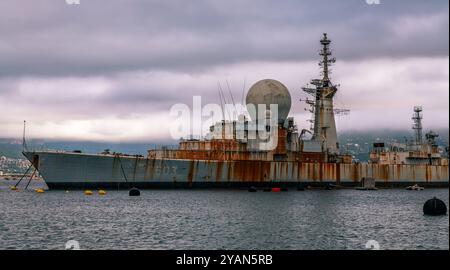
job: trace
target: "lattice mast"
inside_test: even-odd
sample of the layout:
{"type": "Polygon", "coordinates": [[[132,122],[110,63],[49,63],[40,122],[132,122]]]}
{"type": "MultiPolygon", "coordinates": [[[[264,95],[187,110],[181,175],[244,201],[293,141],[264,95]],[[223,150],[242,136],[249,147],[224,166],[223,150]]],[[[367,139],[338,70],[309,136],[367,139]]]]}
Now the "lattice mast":
{"type": "Polygon", "coordinates": [[[415,135],[415,141],[416,145],[420,145],[423,143],[422,128],[422,123],[421,121],[423,117],[422,114],[422,107],[420,106],[415,106],[414,109],[414,113],[412,117],[412,119],[414,122],[413,126],[412,127],[414,131],[415,135]]]}

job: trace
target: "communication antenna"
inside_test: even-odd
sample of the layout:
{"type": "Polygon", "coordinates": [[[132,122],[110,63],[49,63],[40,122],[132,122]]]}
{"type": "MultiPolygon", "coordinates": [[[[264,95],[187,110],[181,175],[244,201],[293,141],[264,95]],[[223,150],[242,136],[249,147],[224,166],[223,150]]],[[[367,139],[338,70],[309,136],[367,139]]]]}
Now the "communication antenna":
{"type": "Polygon", "coordinates": [[[28,151],[28,150],[26,142],[26,122],[24,119],[23,130],[23,140],[22,142],[23,152],[28,151]]]}
{"type": "Polygon", "coordinates": [[[331,41],[328,37],[325,32],[320,42],[322,48],[319,52],[321,59],[319,63],[322,78],[312,79],[309,84],[302,88],[303,92],[304,92],[311,97],[304,100],[310,107],[309,112],[310,110],[312,116],[309,121],[311,124],[311,131],[313,131],[312,140],[322,141],[326,141],[327,149],[337,153],[339,149],[337,142],[337,133],[335,125],[335,114],[345,114],[349,111],[341,109],[337,111],[333,109],[333,99],[338,90],[338,85],[334,85],[330,80],[331,68],[336,61],[336,60],[332,55],[332,51],[330,48],[331,41]]]}
{"type": "Polygon", "coordinates": [[[227,104],[227,101],[222,88],[220,83],[218,80],[218,84],[219,92],[221,93],[223,100],[224,104],[227,104]]]}
{"type": "Polygon", "coordinates": [[[218,88],[219,100],[220,100],[222,115],[223,120],[225,118],[224,111],[224,104],[221,93],[220,89],[219,82],[217,82],[218,88]]]}
{"type": "Polygon", "coordinates": [[[235,108],[235,103],[232,92],[231,91],[230,86],[228,82],[228,80],[226,80],[226,82],[229,94],[230,94],[233,105],[235,108]]]}
{"type": "Polygon", "coordinates": [[[334,114],[338,116],[343,116],[348,115],[350,114],[350,110],[348,109],[337,108],[335,109],[334,110],[334,114]]]}
{"type": "MultiPolygon", "coordinates": [[[[222,88],[220,82],[218,82],[218,84],[219,90],[222,95],[222,97],[224,101],[225,105],[228,104],[227,99],[226,101],[226,96],[225,96],[222,88]]],[[[231,119],[228,109],[227,112],[228,116],[230,119],[231,121],[231,119]]],[[[225,107],[224,110],[226,109],[225,107]]]]}
{"type": "Polygon", "coordinates": [[[423,117],[422,116],[422,107],[420,106],[414,106],[414,113],[412,117],[412,119],[414,122],[413,127],[412,127],[415,132],[415,143],[418,145],[422,144],[422,125],[421,121],[423,117]]]}
{"type": "MultiPolygon", "coordinates": [[[[351,111],[349,109],[345,108],[345,105],[341,102],[339,101],[338,97],[335,97],[334,102],[339,104],[342,107],[340,108],[335,108],[333,111],[336,116],[345,116],[349,115],[351,111]]],[[[341,85],[336,85],[339,86],[341,85]]]]}
{"type": "Polygon", "coordinates": [[[244,107],[246,104],[244,104],[244,95],[246,84],[246,78],[244,78],[244,82],[242,90],[241,103],[244,107]]]}

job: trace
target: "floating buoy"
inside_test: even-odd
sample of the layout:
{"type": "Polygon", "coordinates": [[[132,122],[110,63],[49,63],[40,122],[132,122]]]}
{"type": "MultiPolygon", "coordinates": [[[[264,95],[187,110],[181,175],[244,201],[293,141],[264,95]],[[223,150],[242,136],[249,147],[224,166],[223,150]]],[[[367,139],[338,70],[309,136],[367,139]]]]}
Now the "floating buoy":
{"type": "Polygon", "coordinates": [[[66,190],[65,193],[69,193],[69,190],[66,190]]]}
{"type": "Polygon", "coordinates": [[[297,187],[297,191],[303,191],[306,189],[302,186],[298,186],[300,187],[297,187]]]}
{"type": "Polygon", "coordinates": [[[288,191],[288,188],[287,187],[283,187],[282,189],[281,187],[281,191],[288,191]]]}
{"type": "Polygon", "coordinates": [[[106,191],[104,190],[99,190],[98,193],[100,195],[106,195],[106,191]]]}
{"type": "Polygon", "coordinates": [[[333,189],[331,185],[329,184],[326,185],[326,190],[332,190],[333,189]]]}
{"type": "Polygon", "coordinates": [[[257,191],[256,187],[252,186],[248,189],[248,192],[257,192],[257,191]]]}
{"type": "Polygon", "coordinates": [[[264,188],[263,191],[266,192],[270,192],[271,190],[271,188],[264,188]]]}
{"type": "Polygon", "coordinates": [[[279,188],[272,188],[271,191],[274,192],[279,192],[282,190],[279,188]]]}
{"type": "Polygon", "coordinates": [[[140,196],[140,192],[139,189],[138,189],[134,187],[130,189],[129,192],[129,196],[140,196]]]}
{"type": "Polygon", "coordinates": [[[425,215],[430,215],[434,216],[441,215],[446,215],[447,213],[447,207],[445,203],[441,200],[436,198],[437,197],[433,197],[433,198],[426,201],[423,207],[423,211],[425,215]]]}
{"type": "Polygon", "coordinates": [[[10,189],[16,191],[14,190],[18,190],[19,189],[15,186],[11,186],[10,189]]]}
{"type": "Polygon", "coordinates": [[[40,188],[35,189],[35,192],[38,193],[44,193],[45,192],[44,189],[40,188]]]}
{"type": "Polygon", "coordinates": [[[86,195],[93,195],[93,192],[90,190],[85,190],[84,193],[86,195]]]}

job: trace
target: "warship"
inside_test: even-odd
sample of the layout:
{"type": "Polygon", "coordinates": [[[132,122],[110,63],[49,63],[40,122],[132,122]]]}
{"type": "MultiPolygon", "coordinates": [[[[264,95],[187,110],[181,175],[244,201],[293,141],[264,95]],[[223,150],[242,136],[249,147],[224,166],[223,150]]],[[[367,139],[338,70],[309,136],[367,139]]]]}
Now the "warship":
{"type": "Polygon", "coordinates": [[[330,81],[330,68],[335,61],[330,48],[331,41],[325,33],[321,39],[320,57],[321,78],[312,80],[303,90],[310,98],[303,100],[310,106],[311,118],[311,128],[299,130],[292,117],[288,117],[291,106],[291,97],[287,88],[280,81],[265,79],[257,82],[248,90],[246,98],[247,108],[253,106],[253,114],[248,117],[243,116],[236,120],[222,120],[210,127],[208,136],[198,139],[180,139],[178,147],[174,149],[167,147],[148,150],[147,156],[112,153],[108,151],[98,154],[90,154],[77,151],[23,151],[23,155],[27,158],[42,177],[50,189],[117,188],[175,188],[212,187],[342,187],[355,187],[370,179],[378,187],[394,187],[418,184],[422,186],[449,187],[448,160],[440,153],[435,141],[437,134],[430,132],[426,134],[426,140],[422,139],[421,107],[415,107],[414,124],[415,140],[407,144],[397,144],[387,145],[381,142],[375,143],[368,162],[357,162],[339,146],[335,120],[335,114],[339,111],[333,107],[333,99],[339,87],[330,81]],[[259,109],[261,105],[268,107],[275,104],[276,111],[259,109]],[[264,133],[269,136],[258,136],[264,133]]]}

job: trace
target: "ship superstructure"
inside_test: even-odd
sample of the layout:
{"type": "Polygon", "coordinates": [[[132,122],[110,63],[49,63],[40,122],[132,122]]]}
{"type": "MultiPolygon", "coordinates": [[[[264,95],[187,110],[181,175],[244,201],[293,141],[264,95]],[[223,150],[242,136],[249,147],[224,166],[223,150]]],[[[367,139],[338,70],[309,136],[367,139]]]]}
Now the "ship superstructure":
{"type": "Polygon", "coordinates": [[[277,105],[278,110],[276,122],[271,124],[268,119],[256,119],[259,113],[257,109],[251,114],[251,120],[243,116],[242,120],[230,121],[223,121],[210,127],[211,134],[207,135],[208,140],[191,139],[181,141],[179,149],[173,149],[149,150],[148,155],[153,158],[188,159],[227,160],[295,161],[310,162],[352,163],[350,155],[340,154],[334,115],[333,99],[338,87],[332,83],[329,77],[331,64],[337,60],[331,57],[330,41],[325,33],[320,41],[322,48],[320,52],[321,60],[319,64],[322,69],[322,78],[310,81],[316,88],[302,87],[304,91],[312,96],[313,100],[307,98],[306,102],[311,106],[311,111],[313,115],[312,138],[306,141],[303,136],[299,136],[298,130],[293,117],[288,117],[291,105],[291,97],[287,88],[280,82],[270,79],[260,80],[249,89],[246,99],[246,104],[255,106],[264,105],[267,111],[260,114],[265,115],[270,112],[269,108],[271,104],[277,105]],[[259,133],[268,131],[273,128],[277,130],[275,139],[268,137],[262,140],[259,133]],[[273,149],[266,149],[260,145],[271,140],[278,142],[273,149]],[[255,136],[249,136],[253,130],[255,136]]]}
{"type": "Polygon", "coordinates": [[[414,106],[414,113],[412,117],[413,123],[414,139],[403,143],[392,143],[388,146],[383,142],[376,142],[370,155],[370,162],[376,164],[393,164],[416,165],[423,165],[448,166],[448,158],[443,156],[436,142],[436,138],[440,135],[431,130],[425,134],[425,140],[423,139],[422,116],[422,106],[414,106]]]}
{"type": "Polygon", "coordinates": [[[322,69],[322,73],[323,77],[320,79],[314,79],[310,82],[314,87],[307,86],[302,88],[303,91],[312,96],[312,99],[305,99],[306,103],[311,106],[311,112],[313,115],[312,139],[309,141],[303,141],[303,150],[306,152],[326,152],[333,155],[339,154],[339,148],[335,120],[334,113],[333,98],[338,90],[338,86],[332,83],[329,76],[331,72],[330,66],[337,60],[332,55],[330,48],[331,40],[328,39],[327,34],[324,34],[322,39],[320,41],[322,48],[320,52],[322,59],[319,63],[319,65],[322,69]]]}

